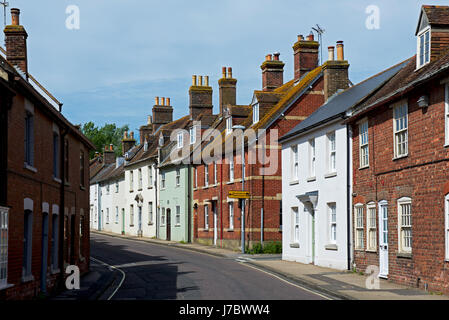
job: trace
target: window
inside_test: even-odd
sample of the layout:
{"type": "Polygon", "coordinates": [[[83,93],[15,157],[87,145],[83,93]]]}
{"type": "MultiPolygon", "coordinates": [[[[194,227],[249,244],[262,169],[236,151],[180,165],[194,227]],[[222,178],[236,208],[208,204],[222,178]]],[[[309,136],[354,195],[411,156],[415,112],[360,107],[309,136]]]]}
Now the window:
{"type": "Polygon", "coordinates": [[[398,222],[399,245],[398,247],[400,252],[411,253],[412,249],[412,227],[411,204],[411,199],[407,198],[403,198],[398,201],[398,222]]]}
{"type": "Polygon", "coordinates": [[[161,221],[161,226],[165,226],[165,219],[166,221],[165,216],[165,208],[162,208],[161,221]]]}
{"type": "Polygon", "coordinates": [[[195,144],[196,142],[196,127],[194,126],[190,128],[189,137],[190,135],[190,144],[195,144]]]}
{"type": "Polygon", "coordinates": [[[207,204],[205,205],[204,206],[204,229],[207,230],[209,229],[209,209],[207,204]]]}
{"type": "Polygon", "coordinates": [[[294,181],[298,181],[299,177],[299,161],[298,146],[294,145],[296,146],[292,146],[291,150],[292,156],[292,180],[294,181]]]}
{"type": "Polygon", "coordinates": [[[175,224],[178,225],[180,225],[181,219],[181,210],[180,206],[176,206],[175,224]]]}
{"type": "Polygon", "coordinates": [[[180,169],[176,169],[176,186],[180,186],[180,177],[181,179],[180,169]]]}
{"type": "Polygon", "coordinates": [[[110,187],[109,182],[106,186],[106,194],[109,195],[110,193],[110,187]]]}
{"type": "Polygon", "coordinates": [[[328,149],[328,169],[330,173],[332,173],[336,172],[336,137],[335,132],[333,132],[327,135],[328,149]]]}
{"type": "Polygon", "coordinates": [[[182,148],[183,146],[183,133],[181,132],[180,131],[177,135],[177,146],[178,148],[182,148]]]}
{"type": "Polygon", "coordinates": [[[316,176],[316,156],[315,143],[315,139],[311,139],[309,142],[309,177],[313,178],[314,177],[316,176]]]}
{"type": "Polygon", "coordinates": [[[234,204],[233,202],[229,202],[228,204],[229,216],[229,230],[232,231],[234,230],[234,204]]]}
{"type": "Polygon", "coordinates": [[[369,166],[369,146],[368,125],[368,121],[366,120],[359,125],[359,136],[360,152],[359,150],[360,156],[360,168],[364,168],[369,166]]]}
{"type": "Polygon", "coordinates": [[[106,223],[109,224],[110,222],[109,208],[107,208],[106,211],[106,223]]]}
{"type": "Polygon", "coordinates": [[[134,226],[134,206],[132,205],[130,205],[130,225],[131,227],[134,226]]]}
{"type": "Polygon", "coordinates": [[[130,176],[130,191],[133,192],[134,182],[133,172],[132,170],[129,172],[130,176]]]}
{"type": "Polygon", "coordinates": [[[115,215],[115,223],[118,224],[119,222],[119,210],[118,206],[116,206],[115,215]]]}
{"type": "Polygon", "coordinates": [[[148,216],[149,214],[148,218],[149,224],[153,224],[153,202],[149,202],[148,207],[148,216]]]}
{"type": "Polygon", "coordinates": [[[233,159],[231,159],[229,165],[229,181],[232,182],[234,181],[234,163],[233,159]]]}
{"type": "Polygon", "coordinates": [[[59,161],[60,156],[59,153],[60,153],[59,148],[59,136],[57,133],[53,133],[53,176],[55,179],[59,179],[59,169],[60,171],[59,164],[60,159],[59,161]]]}
{"type": "Polygon", "coordinates": [[[394,144],[395,158],[406,156],[408,153],[408,107],[406,102],[402,102],[394,107],[394,140],[395,138],[394,144]]]}
{"type": "Polygon", "coordinates": [[[292,209],[293,228],[293,235],[292,240],[293,238],[293,243],[298,244],[299,244],[299,211],[297,207],[295,207],[293,208],[292,209]]]}
{"type": "Polygon", "coordinates": [[[194,187],[197,188],[198,186],[198,177],[197,172],[198,170],[196,166],[194,169],[194,187]]]}
{"type": "Polygon", "coordinates": [[[426,64],[430,61],[430,28],[426,29],[422,32],[422,33],[418,35],[418,51],[419,49],[418,56],[419,57],[417,60],[418,65],[417,67],[419,68],[426,64]]]}
{"type": "Polygon", "coordinates": [[[446,260],[449,261],[449,193],[445,198],[445,230],[446,252],[446,260]]]}
{"type": "Polygon", "coordinates": [[[23,258],[22,275],[25,280],[31,276],[32,247],[32,225],[33,227],[32,218],[32,211],[28,210],[25,210],[24,215],[24,222],[23,245],[23,258]]]}
{"type": "MultiPolygon", "coordinates": [[[[53,209],[52,220],[52,228],[51,249],[51,269],[53,270],[57,270],[58,268],[58,248],[59,242],[58,244],[59,234],[59,223],[58,214],[59,214],[58,210],[53,209]]],[[[96,217],[95,220],[96,222],[96,217]]]]}
{"type": "Polygon", "coordinates": [[[217,185],[218,183],[218,173],[217,166],[217,162],[214,162],[214,184],[217,185]]]}
{"type": "Polygon", "coordinates": [[[232,117],[228,117],[226,120],[226,134],[231,134],[232,132],[232,117]]]}
{"type": "Polygon", "coordinates": [[[142,170],[140,167],[138,170],[138,190],[142,190],[142,170]]]}
{"type": "Polygon", "coordinates": [[[153,171],[151,166],[148,166],[147,171],[148,169],[148,188],[152,188],[153,186],[153,171]]]}
{"type": "Polygon", "coordinates": [[[206,188],[209,184],[209,167],[206,163],[204,168],[205,168],[204,182],[204,186],[205,184],[206,188]]]}
{"type": "Polygon", "coordinates": [[[164,189],[165,189],[165,183],[166,181],[165,172],[162,172],[161,175],[161,188],[164,189]]]}
{"type": "Polygon", "coordinates": [[[85,185],[85,156],[83,151],[80,151],[80,184],[83,188],[85,185]]]}
{"type": "Polygon", "coordinates": [[[336,204],[334,203],[330,203],[328,204],[329,222],[329,229],[330,233],[329,235],[330,243],[332,244],[336,244],[337,242],[337,219],[336,204]]]}
{"type": "Polygon", "coordinates": [[[368,212],[367,217],[367,233],[368,231],[367,240],[367,249],[372,251],[376,251],[377,247],[377,225],[376,208],[376,204],[374,203],[370,203],[367,208],[368,212]]]}
{"type": "Polygon", "coordinates": [[[7,278],[8,256],[8,221],[9,223],[8,216],[8,209],[0,207],[0,288],[7,285],[7,278]]]}
{"type": "Polygon", "coordinates": [[[259,120],[259,105],[258,103],[253,106],[253,124],[257,123],[259,120]]]}
{"type": "Polygon", "coordinates": [[[355,240],[356,249],[360,250],[364,248],[364,206],[362,205],[356,205],[355,209],[356,213],[356,224],[355,222],[356,230],[356,235],[355,233],[356,241],[355,240]]]}
{"type": "Polygon", "coordinates": [[[25,121],[25,163],[30,166],[34,166],[34,117],[32,113],[28,112],[26,112],[25,121]]]}
{"type": "Polygon", "coordinates": [[[119,181],[116,181],[115,186],[116,191],[114,192],[119,193],[119,181]]]}
{"type": "Polygon", "coordinates": [[[64,173],[65,177],[64,179],[67,184],[69,181],[69,144],[68,139],[65,139],[64,144],[65,145],[64,150],[64,173]]]}

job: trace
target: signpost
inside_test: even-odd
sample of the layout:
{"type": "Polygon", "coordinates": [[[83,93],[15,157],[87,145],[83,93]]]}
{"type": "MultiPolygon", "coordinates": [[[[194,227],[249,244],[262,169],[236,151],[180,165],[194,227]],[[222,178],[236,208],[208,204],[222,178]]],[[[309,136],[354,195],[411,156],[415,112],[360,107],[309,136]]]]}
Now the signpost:
{"type": "Polygon", "coordinates": [[[246,191],[229,191],[229,193],[228,197],[232,199],[250,199],[250,193],[246,191]]]}

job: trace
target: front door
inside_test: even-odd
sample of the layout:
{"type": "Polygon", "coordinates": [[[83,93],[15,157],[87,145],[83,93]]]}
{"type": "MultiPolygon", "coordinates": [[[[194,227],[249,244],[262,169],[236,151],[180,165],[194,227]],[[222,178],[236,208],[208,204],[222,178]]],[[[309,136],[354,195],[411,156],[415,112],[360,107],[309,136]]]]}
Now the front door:
{"type": "Polygon", "coordinates": [[[388,266],[389,263],[388,258],[388,251],[389,253],[388,246],[388,206],[386,202],[380,202],[379,209],[379,277],[384,278],[388,278],[389,269],[388,266]]]}
{"type": "Polygon", "coordinates": [[[315,264],[315,250],[316,252],[315,243],[315,213],[313,208],[310,209],[310,210],[312,218],[312,224],[311,231],[312,237],[311,241],[312,245],[312,264],[315,264]]]}
{"type": "Polygon", "coordinates": [[[125,213],[123,208],[122,211],[122,235],[125,235],[125,213]]]}
{"type": "Polygon", "coordinates": [[[49,226],[48,215],[47,213],[43,213],[42,230],[42,240],[41,273],[41,290],[44,294],[46,291],[47,269],[48,261],[48,234],[49,226]]]}
{"type": "Polygon", "coordinates": [[[214,224],[214,246],[218,245],[217,244],[218,236],[218,223],[217,210],[217,206],[214,202],[213,204],[213,208],[214,224]]]}
{"type": "Polygon", "coordinates": [[[140,205],[138,208],[138,235],[141,236],[142,234],[142,208],[140,205]]]}
{"type": "Polygon", "coordinates": [[[171,210],[169,209],[167,209],[166,216],[167,221],[166,224],[166,240],[170,241],[171,239],[171,210]]]}

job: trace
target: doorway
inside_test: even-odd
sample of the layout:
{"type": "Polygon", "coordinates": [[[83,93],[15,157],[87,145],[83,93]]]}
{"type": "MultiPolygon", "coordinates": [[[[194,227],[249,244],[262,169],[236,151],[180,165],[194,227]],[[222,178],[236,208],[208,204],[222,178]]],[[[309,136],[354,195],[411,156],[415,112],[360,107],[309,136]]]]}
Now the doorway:
{"type": "Polygon", "coordinates": [[[76,215],[72,214],[74,215],[71,215],[70,228],[70,247],[69,251],[70,259],[71,264],[74,265],[75,263],[75,230],[76,232],[75,223],[76,215]]]}
{"type": "Polygon", "coordinates": [[[41,249],[42,247],[41,262],[41,292],[46,293],[47,272],[48,264],[48,236],[49,228],[48,213],[43,212],[42,225],[42,244],[41,249]]]}
{"type": "Polygon", "coordinates": [[[166,214],[166,220],[167,218],[166,227],[166,240],[171,241],[171,210],[169,209],[167,209],[166,214]]]}
{"type": "Polygon", "coordinates": [[[143,233],[142,230],[142,206],[138,206],[138,236],[141,237],[143,233]]]}
{"type": "Polygon", "coordinates": [[[388,253],[389,255],[388,240],[388,205],[386,201],[381,201],[379,204],[379,278],[388,278],[389,270],[389,260],[388,253]]]}
{"type": "Polygon", "coordinates": [[[125,211],[122,207],[122,232],[121,230],[122,235],[125,235],[125,211]]]}

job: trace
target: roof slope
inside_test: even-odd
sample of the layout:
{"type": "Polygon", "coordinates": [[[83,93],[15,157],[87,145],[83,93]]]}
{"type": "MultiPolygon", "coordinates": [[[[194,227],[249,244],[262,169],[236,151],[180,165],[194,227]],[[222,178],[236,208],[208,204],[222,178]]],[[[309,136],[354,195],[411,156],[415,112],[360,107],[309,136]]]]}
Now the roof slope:
{"type": "Polygon", "coordinates": [[[359,83],[333,96],[323,105],[289,132],[279,139],[280,142],[306,131],[321,123],[329,121],[337,116],[345,113],[350,108],[359,103],[379,88],[395,75],[398,71],[405,67],[409,61],[407,60],[359,83]]]}

